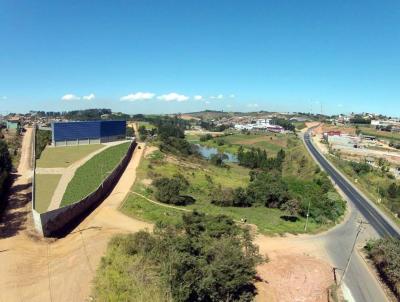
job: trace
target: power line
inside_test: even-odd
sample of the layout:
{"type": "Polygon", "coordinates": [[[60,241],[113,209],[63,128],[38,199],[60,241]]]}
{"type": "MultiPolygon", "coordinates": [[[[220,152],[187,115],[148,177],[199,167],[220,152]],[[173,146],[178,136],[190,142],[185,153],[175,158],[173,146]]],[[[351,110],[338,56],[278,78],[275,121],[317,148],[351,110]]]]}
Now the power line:
{"type": "Polygon", "coordinates": [[[338,286],[340,287],[341,284],[344,279],[350,264],[351,260],[357,240],[360,234],[364,229],[364,224],[368,224],[368,223],[361,220],[359,222],[359,227],[358,227],[356,235],[348,258],[347,261],[343,274],[339,282],[338,286]]]}

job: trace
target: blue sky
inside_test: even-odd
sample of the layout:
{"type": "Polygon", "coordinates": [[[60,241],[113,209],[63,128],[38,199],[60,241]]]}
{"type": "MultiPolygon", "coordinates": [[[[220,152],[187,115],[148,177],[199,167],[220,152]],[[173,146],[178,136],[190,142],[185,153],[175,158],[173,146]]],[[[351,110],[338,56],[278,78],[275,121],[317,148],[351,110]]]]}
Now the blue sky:
{"type": "Polygon", "coordinates": [[[28,1],[0,0],[0,114],[33,110],[68,110],[85,108],[104,107],[129,113],[166,113],[213,109],[232,111],[267,110],[320,112],[321,106],[324,113],[352,112],[377,112],[400,116],[400,1],[319,1],[264,1],[222,1],[216,0],[186,1],[28,1]]]}

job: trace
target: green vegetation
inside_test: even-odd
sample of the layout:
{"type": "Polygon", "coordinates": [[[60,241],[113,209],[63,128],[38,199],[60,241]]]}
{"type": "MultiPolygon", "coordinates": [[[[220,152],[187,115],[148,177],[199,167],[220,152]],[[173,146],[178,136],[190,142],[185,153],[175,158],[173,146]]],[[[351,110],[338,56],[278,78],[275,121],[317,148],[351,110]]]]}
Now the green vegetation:
{"type": "Polygon", "coordinates": [[[400,299],[400,240],[392,237],[386,238],[368,242],[365,248],[369,257],[372,261],[375,266],[378,270],[386,284],[389,286],[398,299],[400,299]]]}
{"type": "MultiPolygon", "coordinates": [[[[379,167],[375,168],[368,164],[363,162],[362,163],[358,163],[341,159],[335,156],[331,156],[330,159],[336,167],[349,177],[361,191],[365,193],[371,200],[378,201],[380,205],[393,214],[396,214],[400,216],[400,190],[396,189],[400,186],[400,181],[395,180],[393,175],[387,170],[387,167],[384,161],[378,161],[379,167]]],[[[398,219],[395,220],[399,223],[398,219]]]]}
{"type": "Polygon", "coordinates": [[[164,203],[170,204],[181,205],[185,205],[194,202],[193,198],[189,196],[185,196],[181,195],[181,191],[187,190],[189,183],[182,174],[178,174],[170,178],[164,177],[158,178],[152,183],[156,189],[155,195],[156,199],[164,203]]]}
{"type": "MultiPolygon", "coordinates": [[[[241,134],[225,135],[214,138],[207,136],[197,137],[202,144],[216,144],[220,147],[231,141],[230,148],[236,148],[240,166],[232,163],[226,164],[220,154],[213,156],[207,161],[190,152],[192,146],[185,138],[178,119],[161,122],[157,129],[161,152],[157,152],[142,162],[138,170],[138,179],[133,190],[153,200],[155,199],[165,204],[185,205],[185,209],[194,209],[207,213],[215,214],[224,213],[238,220],[245,219],[258,225],[261,231],[269,232],[273,229],[279,232],[283,230],[296,233],[304,231],[301,225],[309,212],[312,226],[311,230],[327,225],[335,223],[344,212],[346,204],[335,191],[327,176],[319,170],[309,157],[304,147],[296,135],[280,136],[260,134],[255,135],[241,134]],[[264,144],[267,139],[269,149],[250,147],[257,143],[264,144]],[[267,215],[277,217],[266,220],[267,215]],[[259,213],[265,214],[263,222],[259,213]],[[301,190],[304,186],[308,190],[301,190]],[[277,226],[270,223],[277,223],[277,226]]],[[[124,206],[126,213],[143,218],[136,208],[129,203],[133,202],[129,197],[124,206]]],[[[134,197],[136,203],[139,198],[134,197]]]]}
{"type": "Polygon", "coordinates": [[[9,174],[11,170],[12,166],[12,160],[8,150],[8,146],[6,142],[4,140],[0,140],[0,201],[8,187],[9,174]]]}
{"type": "Polygon", "coordinates": [[[301,130],[305,128],[306,128],[306,126],[305,122],[293,122],[293,124],[297,130],[301,130]]]}
{"type": "Polygon", "coordinates": [[[88,145],[83,145],[60,147],[51,147],[45,148],[40,157],[36,162],[36,166],[40,168],[68,167],[73,163],[87,156],[91,153],[96,151],[104,147],[104,145],[98,144],[90,144],[88,145]]]}
{"type": "MultiPolygon", "coordinates": [[[[304,232],[305,219],[301,216],[295,221],[286,220],[281,218],[289,213],[285,210],[267,208],[263,205],[250,207],[227,206],[223,207],[215,205],[211,201],[217,197],[215,191],[220,187],[224,189],[229,188],[235,189],[246,186],[249,182],[249,169],[235,164],[229,164],[229,169],[215,166],[204,160],[193,158],[176,158],[167,156],[158,150],[142,160],[137,170],[137,180],[132,190],[152,199],[156,199],[153,188],[147,185],[148,180],[164,177],[171,178],[178,174],[183,175],[190,185],[182,194],[193,196],[196,202],[186,206],[176,207],[185,210],[196,210],[214,215],[225,214],[238,221],[244,218],[249,223],[257,225],[260,232],[269,234],[297,233],[304,232]]],[[[155,222],[159,220],[166,222],[174,222],[179,210],[164,207],[151,203],[145,199],[134,194],[130,194],[123,206],[122,211],[127,214],[146,221],[155,222]]],[[[322,225],[311,219],[308,231],[314,232],[328,227],[330,225],[322,225]]],[[[307,198],[303,201],[307,203],[307,198]]]]}
{"type": "Polygon", "coordinates": [[[391,132],[387,131],[378,130],[370,127],[359,127],[360,132],[365,135],[375,136],[375,137],[389,141],[394,141],[392,142],[400,143],[400,133],[391,132]]]}
{"type": "Polygon", "coordinates": [[[144,127],[144,129],[149,130],[155,129],[156,127],[148,122],[143,121],[139,121],[141,122],[138,122],[138,127],[144,127]]]}
{"type": "Polygon", "coordinates": [[[295,132],[295,125],[293,123],[286,119],[275,118],[271,121],[272,123],[272,124],[281,126],[282,127],[286,130],[295,132]]]}
{"type": "Polygon", "coordinates": [[[62,175],[56,174],[35,174],[35,210],[41,213],[46,212],[51,202],[52,197],[62,175]]]}
{"type": "Polygon", "coordinates": [[[77,170],[73,178],[68,185],[63,197],[61,204],[63,206],[76,202],[85,197],[98,188],[102,182],[113,170],[119,163],[126,154],[130,144],[129,142],[110,147],[96,155],[80,167],[77,170]]]}
{"type": "Polygon", "coordinates": [[[95,300],[100,301],[244,301],[253,301],[256,292],[254,283],[256,276],[256,266],[264,261],[252,241],[252,237],[248,229],[239,227],[230,219],[225,216],[208,216],[195,212],[182,216],[180,224],[175,226],[160,224],[156,225],[153,235],[143,230],[135,234],[114,237],[110,243],[106,256],[102,258],[101,264],[95,280],[95,300]]]}
{"type": "Polygon", "coordinates": [[[52,139],[52,134],[50,130],[42,130],[38,129],[36,130],[35,145],[35,153],[36,159],[39,159],[41,156],[42,151],[44,150],[46,146],[50,144],[52,139]]]}

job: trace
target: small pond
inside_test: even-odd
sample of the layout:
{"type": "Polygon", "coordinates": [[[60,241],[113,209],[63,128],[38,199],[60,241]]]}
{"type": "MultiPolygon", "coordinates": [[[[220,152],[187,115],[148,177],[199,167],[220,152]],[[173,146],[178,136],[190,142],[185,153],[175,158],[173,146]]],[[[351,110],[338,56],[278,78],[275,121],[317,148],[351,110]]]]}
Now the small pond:
{"type": "MultiPolygon", "coordinates": [[[[217,154],[219,153],[217,148],[213,147],[201,146],[203,145],[196,144],[196,145],[198,148],[199,153],[205,158],[208,159],[210,159],[212,155],[217,154]]],[[[237,157],[237,156],[231,153],[225,152],[224,153],[228,158],[224,161],[229,162],[234,162],[234,163],[238,162],[237,157]]]]}

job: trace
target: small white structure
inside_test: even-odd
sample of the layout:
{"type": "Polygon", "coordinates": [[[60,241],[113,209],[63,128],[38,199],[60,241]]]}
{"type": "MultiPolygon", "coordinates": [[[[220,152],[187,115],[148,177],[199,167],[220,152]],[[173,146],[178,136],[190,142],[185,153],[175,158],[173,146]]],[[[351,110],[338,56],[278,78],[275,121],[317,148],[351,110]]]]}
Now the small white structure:
{"type": "Polygon", "coordinates": [[[263,130],[273,132],[277,132],[279,133],[284,131],[284,128],[278,125],[273,125],[271,124],[269,119],[258,119],[254,122],[256,123],[242,124],[235,124],[234,128],[238,130],[263,130]]]}

